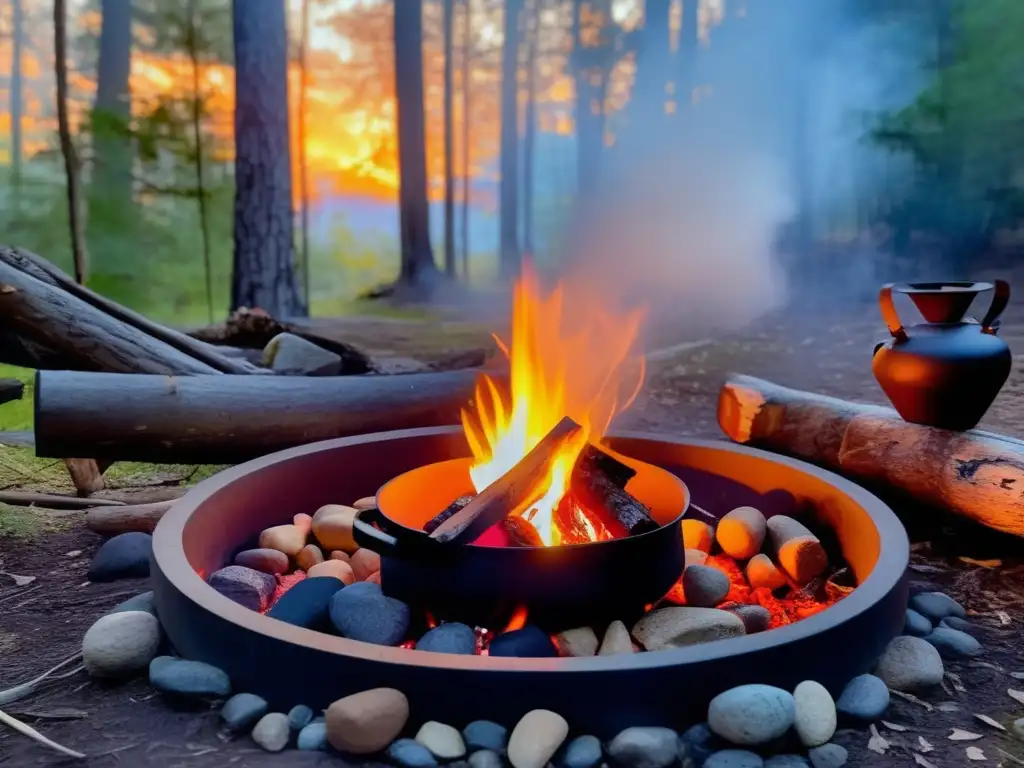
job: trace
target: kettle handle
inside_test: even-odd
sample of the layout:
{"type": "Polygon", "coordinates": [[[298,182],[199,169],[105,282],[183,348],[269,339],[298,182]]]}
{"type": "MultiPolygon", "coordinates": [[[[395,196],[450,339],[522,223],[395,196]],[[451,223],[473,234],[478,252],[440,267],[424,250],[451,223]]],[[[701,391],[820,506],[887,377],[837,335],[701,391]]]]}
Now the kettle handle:
{"type": "Polygon", "coordinates": [[[879,295],[879,301],[882,318],[886,325],[889,332],[895,340],[903,341],[908,337],[896,310],[892,296],[893,283],[889,283],[882,286],[879,295]]]}
{"type": "Polygon", "coordinates": [[[1010,297],[1010,287],[1007,281],[999,279],[993,280],[994,286],[994,292],[992,302],[989,309],[984,317],[981,321],[982,330],[987,333],[994,333],[998,327],[998,319],[1006,308],[1010,297]]]}

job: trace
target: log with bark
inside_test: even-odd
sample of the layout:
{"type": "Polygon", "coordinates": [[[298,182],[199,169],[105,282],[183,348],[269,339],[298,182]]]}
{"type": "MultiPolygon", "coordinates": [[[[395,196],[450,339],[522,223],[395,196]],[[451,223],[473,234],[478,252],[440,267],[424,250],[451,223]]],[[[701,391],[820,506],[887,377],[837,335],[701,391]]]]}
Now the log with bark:
{"type": "Polygon", "coordinates": [[[109,505],[94,507],[87,511],[85,517],[87,527],[94,532],[110,536],[128,532],[141,532],[152,533],[160,519],[177,501],[169,500],[135,505],[107,506],[109,505]]]}
{"type": "Polygon", "coordinates": [[[24,387],[23,383],[19,380],[15,379],[0,379],[0,404],[21,399],[23,395],[24,387]]]}
{"type": "Polygon", "coordinates": [[[374,375],[330,378],[261,376],[167,376],[123,375],[62,371],[39,371],[36,380],[35,438],[38,456],[60,458],[88,455],[105,459],[190,464],[223,464],[239,462],[283,449],[325,439],[385,430],[459,424],[459,410],[472,396],[478,372],[469,369],[449,372],[383,376],[374,375]]]}
{"type": "Polygon", "coordinates": [[[800,458],[874,487],[901,492],[929,505],[943,508],[999,531],[1024,537],[1024,505],[1019,497],[1024,486],[1024,441],[980,430],[953,432],[905,422],[891,408],[850,402],[787,388],[749,376],[732,376],[724,385],[719,395],[718,418],[721,428],[731,440],[800,458]]]}
{"type": "Polygon", "coordinates": [[[625,485],[635,474],[635,470],[612,456],[591,445],[580,453],[570,478],[570,489],[575,500],[589,515],[597,519],[613,538],[637,535],[657,529],[659,524],[651,517],[649,509],[641,502],[625,490],[625,485]]]}

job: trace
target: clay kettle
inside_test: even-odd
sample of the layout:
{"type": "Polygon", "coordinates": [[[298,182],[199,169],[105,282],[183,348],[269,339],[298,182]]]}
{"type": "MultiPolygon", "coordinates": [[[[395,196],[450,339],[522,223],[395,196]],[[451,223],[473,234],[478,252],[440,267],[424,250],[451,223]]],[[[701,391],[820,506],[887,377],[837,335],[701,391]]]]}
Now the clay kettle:
{"type": "Polygon", "coordinates": [[[1005,341],[997,337],[998,319],[1007,306],[1010,290],[1007,281],[997,280],[993,283],[971,282],[945,282],[890,284],[882,286],[879,297],[882,317],[892,338],[876,345],[873,361],[874,376],[898,413],[905,421],[953,430],[970,430],[979,422],[1008,378],[1013,359],[1005,341]],[[893,301],[893,292],[903,293],[910,298],[926,322],[909,326],[902,325],[893,301]],[[994,290],[991,306],[980,322],[964,316],[975,297],[987,290],[994,290]]]}

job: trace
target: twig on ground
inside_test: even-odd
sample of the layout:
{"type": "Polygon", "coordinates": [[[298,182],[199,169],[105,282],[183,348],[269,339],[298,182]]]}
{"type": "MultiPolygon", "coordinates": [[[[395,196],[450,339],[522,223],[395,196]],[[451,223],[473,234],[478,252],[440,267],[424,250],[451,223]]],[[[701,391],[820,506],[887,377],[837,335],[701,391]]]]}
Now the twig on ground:
{"type": "Polygon", "coordinates": [[[930,703],[926,702],[911,694],[895,690],[890,688],[890,693],[909,702],[917,704],[922,707],[927,711],[931,712],[935,708],[930,703]]]}
{"type": "MultiPolygon", "coordinates": [[[[0,692],[0,706],[5,706],[32,693],[38,685],[62,668],[81,660],[82,655],[79,651],[32,680],[0,692]]],[[[55,679],[62,679],[78,672],[83,667],[79,666],[55,679]]]]}
{"type": "Polygon", "coordinates": [[[26,736],[67,756],[79,759],[83,759],[87,756],[82,753],[72,750],[51,740],[26,724],[9,715],[0,709],[0,722],[8,726],[26,736]]]}
{"type": "Polygon", "coordinates": [[[125,506],[124,502],[99,498],[84,498],[71,496],[30,491],[0,491],[0,502],[18,506],[41,506],[50,508],[81,509],[100,506],[125,506]]]}
{"type": "Polygon", "coordinates": [[[21,597],[25,595],[41,588],[44,584],[38,584],[38,585],[22,590],[13,593],[0,598],[0,604],[4,603],[17,597],[21,597]]]}

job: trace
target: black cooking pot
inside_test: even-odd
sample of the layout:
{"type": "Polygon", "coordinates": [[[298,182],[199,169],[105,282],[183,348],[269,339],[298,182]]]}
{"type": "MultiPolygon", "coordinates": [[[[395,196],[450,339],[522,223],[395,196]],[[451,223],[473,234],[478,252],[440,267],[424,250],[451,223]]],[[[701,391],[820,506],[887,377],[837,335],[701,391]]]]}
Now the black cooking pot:
{"type": "Polygon", "coordinates": [[[360,512],[353,527],[356,543],[381,555],[381,583],[385,593],[442,619],[500,631],[517,610],[526,607],[530,621],[552,632],[579,626],[600,626],[617,619],[627,622],[639,617],[649,605],[664,596],[681,576],[685,559],[680,524],[689,504],[689,493],[681,480],[663,469],[622,456],[616,456],[636,470],[626,489],[648,507],[660,528],[637,536],[584,544],[549,547],[505,547],[441,544],[424,533],[423,526],[448,506],[453,499],[473,492],[468,458],[426,465],[389,481],[377,495],[377,508],[360,512]]]}

